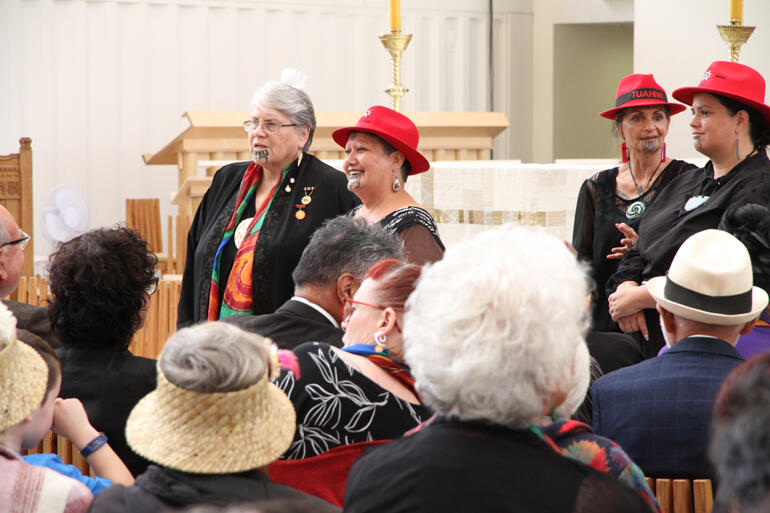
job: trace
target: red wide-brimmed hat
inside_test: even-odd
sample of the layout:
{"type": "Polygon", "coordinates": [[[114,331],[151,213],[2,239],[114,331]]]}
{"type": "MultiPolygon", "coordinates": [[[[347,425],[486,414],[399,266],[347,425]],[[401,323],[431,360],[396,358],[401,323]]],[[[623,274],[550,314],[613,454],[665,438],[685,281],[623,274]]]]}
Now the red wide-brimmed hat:
{"type": "Polygon", "coordinates": [[[679,113],[685,110],[686,106],[676,103],[668,102],[666,92],[655,80],[652,74],[631,74],[621,79],[618,85],[616,96],[616,107],[602,112],[599,115],[608,119],[614,120],[617,112],[627,108],[635,107],[663,105],[668,107],[670,116],[679,113]]]}
{"type": "Polygon", "coordinates": [[[692,106],[694,94],[701,92],[710,93],[727,97],[737,101],[757,110],[762,116],[766,124],[770,127],[770,108],[764,103],[765,95],[765,80],[755,69],[739,63],[724,61],[715,61],[708,68],[704,74],[703,78],[697,87],[686,87],[677,89],[672,93],[675,99],[692,106]]]}
{"type": "Polygon", "coordinates": [[[385,140],[402,153],[411,166],[410,175],[417,174],[428,170],[430,165],[426,158],[416,150],[419,140],[419,132],[414,123],[406,116],[389,108],[382,106],[371,106],[359,120],[355,126],[342,128],[334,131],[331,136],[341,147],[345,147],[351,132],[362,132],[374,134],[385,140]]]}

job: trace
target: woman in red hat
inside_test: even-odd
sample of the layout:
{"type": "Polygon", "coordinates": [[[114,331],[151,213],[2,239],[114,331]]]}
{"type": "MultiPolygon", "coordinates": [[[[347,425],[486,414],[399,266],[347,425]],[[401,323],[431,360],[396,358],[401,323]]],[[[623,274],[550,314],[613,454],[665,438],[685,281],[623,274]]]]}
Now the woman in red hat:
{"type": "MultiPolygon", "coordinates": [[[[757,71],[739,63],[716,61],[710,65],[698,87],[680,88],[673,93],[674,98],[692,106],[693,118],[690,124],[696,149],[711,159],[705,167],[674,180],[664,189],[640,222],[638,243],[624,256],[617,271],[608,282],[610,313],[625,332],[633,332],[638,341],[649,340],[645,356],[653,356],[663,345],[655,304],[642,283],[653,276],[665,274],[679,246],[691,235],[704,229],[717,227],[725,211],[744,194],[757,189],[770,181],[770,164],[765,149],[770,140],[770,107],[764,103],[765,81],[757,71]]],[[[770,198],[765,198],[766,204],[770,206],[770,198]]]]}
{"type": "Polygon", "coordinates": [[[592,331],[617,331],[618,327],[609,314],[605,286],[608,279],[617,269],[618,262],[636,240],[636,229],[647,207],[652,204],[660,190],[674,178],[696,166],[666,156],[665,142],[671,115],[682,112],[686,106],[668,102],[666,93],[651,74],[632,74],[621,79],[617,91],[615,107],[600,113],[600,116],[614,121],[613,130],[621,140],[622,163],[618,166],[599,172],[582,184],[578,197],[572,243],[581,259],[590,263],[596,287],[591,296],[592,331]]]}
{"type": "Polygon", "coordinates": [[[438,260],[443,256],[444,246],[439,236],[436,224],[429,212],[422,208],[404,188],[408,176],[427,171],[430,167],[426,158],[416,150],[420,138],[417,128],[409,118],[387,107],[373,106],[367,110],[355,126],[338,129],[332,135],[335,141],[344,148],[347,156],[342,166],[348,178],[348,189],[354,192],[364,204],[354,211],[356,217],[363,217],[371,223],[378,222],[399,236],[404,242],[406,260],[420,264],[438,260]]]}

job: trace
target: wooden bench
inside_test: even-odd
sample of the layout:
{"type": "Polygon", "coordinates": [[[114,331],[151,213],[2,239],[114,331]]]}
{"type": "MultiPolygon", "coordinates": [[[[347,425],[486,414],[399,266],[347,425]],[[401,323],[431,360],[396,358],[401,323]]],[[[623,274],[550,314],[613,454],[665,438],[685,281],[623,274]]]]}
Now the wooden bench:
{"type": "Polygon", "coordinates": [[[662,510],[667,513],[711,513],[713,506],[713,491],[711,479],[697,479],[693,480],[685,479],[654,478],[646,477],[647,483],[654,492],[662,510]]]}

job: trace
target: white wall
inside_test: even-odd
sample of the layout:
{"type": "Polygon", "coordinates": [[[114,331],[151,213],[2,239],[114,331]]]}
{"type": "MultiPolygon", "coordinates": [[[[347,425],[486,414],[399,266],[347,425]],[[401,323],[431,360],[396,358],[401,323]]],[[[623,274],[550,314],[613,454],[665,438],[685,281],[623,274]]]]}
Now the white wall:
{"type": "Polygon", "coordinates": [[[611,122],[596,114],[613,106],[619,79],[633,72],[633,25],[629,23],[605,23],[597,24],[581,23],[577,24],[558,24],[554,26],[554,87],[553,106],[554,110],[553,149],[554,158],[618,158],[618,142],[611,135],[611,122]]]}
{"type": "MultiPolygon", "coordinates": [[[[389,104],[389,97],[381,91],[390,83],[390,60],[375,35],[389,31],[388,0],[298,0],[294,2],[239,0],[0,0],[0,67],[4,75],[0,85],[0,154],[16,152],[20,136],[32,137],[36,213],[49,190],[59,183],[72,183],[88,194],[92,227],[123,221],[126,197],[160,197],[163,217],[176,211],[169,203],[170,192],[177,188],[175,167],[144,166],[140,154],[156,152],[186,126],[180,114],[191,109],[245,109],[255,88],[268,79],[277,79],[283,67],[300,68],[309,76],[308,90],[318,111],[362,110],[375,103],[389,104]]],[[[412,91],[401,100],[403,111],[488,111],[488,0],[404,0],[402,30],[415,35],[402,60],[402,83],[412,91]]],[[[519,158],[530,151],[530,125],[532,0],[495,0],[495,108],[506,112],[513,125],[496,144],[496,157],[519,158]]],[[[48,252],[36,214],[35,248],[40,257],[48,252]]]]}
{"type": "MultiPolygon", "coordinates": [[[[533,150],[532,161],[537,162],[552,162],[554,157],[553,149],[554,119],[554,24],[591,23],[622,23],[633,22],[634,10],[634,0],[535,0],[534,5],[533,40],[533,121],[532,127],[533,137],[533,150]]],[[[636,4],[644,3],[648,0],[638,0],[636,4]]],[[[671,23],[667,25],[669,29],[674,30],[671,23]]]]}
{"type": "MultiPolygon", "coordinates": [[[[641,73],[654,73],[656,78],[669,94],[678,87],[697,86],[709,64],[715,60],[730,60],[727,46],[722,40],[716,28],[716,24],[727,24],[729,19],[729,2],[725,0],[645,0],[635,2],[635,57],[635,71],[641,73]]],[[[766,80],[770,80],[770,3],[765,0],[745,0],[744,5],[744,24],[757,27],[740,53],[740,62],[758,70],[766,80]]],[[[692,146],[691,132],[688,124],[691,118],[689,110],[673,117],[667,139],[669,154],[679,158],[703,158],[692,146]]]]}

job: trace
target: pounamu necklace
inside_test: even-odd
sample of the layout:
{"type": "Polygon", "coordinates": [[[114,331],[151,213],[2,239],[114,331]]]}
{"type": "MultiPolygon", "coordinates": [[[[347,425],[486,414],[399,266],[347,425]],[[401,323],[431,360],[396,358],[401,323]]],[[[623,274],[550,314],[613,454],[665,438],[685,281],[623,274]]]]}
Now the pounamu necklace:
{"type": "MultiPolygon", "coordinates": [[[[629,220],[633,221],[641,217],[644,213],[647,206],[646,202],[641,199],[637,199],[628,206],[626,210],[626,216],[629,220]]],[[[641,198],[647,191],[637,183],[632,170],[631,164],[631,160],[629,157],[628,165],[629,169],[629,173],[635,186],[637,189],[637,197],[641,198]]],[[[662,164],[664,160],[661,160],[646,183],[646,187],[649,188],[662,164]]]]}

